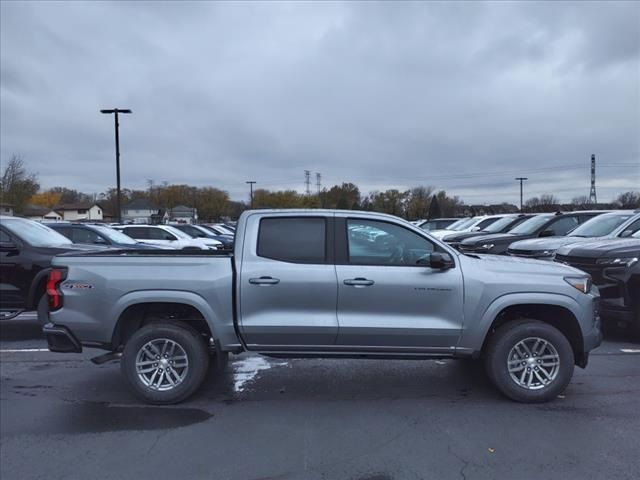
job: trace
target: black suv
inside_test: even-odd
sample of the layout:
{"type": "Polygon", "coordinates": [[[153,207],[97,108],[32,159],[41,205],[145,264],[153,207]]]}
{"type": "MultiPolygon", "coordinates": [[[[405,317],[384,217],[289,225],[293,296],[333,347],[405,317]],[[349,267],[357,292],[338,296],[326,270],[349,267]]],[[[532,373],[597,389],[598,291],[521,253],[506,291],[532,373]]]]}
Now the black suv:
{"type": "Polygon", "coordinates": [[[564,246],[557,250],[555,257],[555,261],[575,267],[591,275],[593,283],[597,286],[600,292],[600,312],[604,326],[611,324],[623,323],[631,327],[636,336],[640,339],[640,230],[632,238],[624,239],[609,239],[564,246]]]}
{"type": "Polygon", "coordinates": [[[606,212],[604,211],[582,211],[564,213],[560,212],[554,213],[539,214],[525,221],[506,233],[499,233],[474,237],[462,241],[459,246],[459,250],[464,253],[475,253],[506,254],[510,244],[516,241],[539,237],[563,236],[585,221],[606,212]]]}
{"type": "Polygon", "coordinates": [[[45,295],[47,275],[50,270],[51,260],[57,254],[73,251],[101,249],[97,246],[74,245],[70,240],[44,225],[34,221],[20,218],[1,216],[0,221],[0,319],[13,318],[23,311],[34,310],[40,306],[46,307],[45,295]]]}
{"type": "Polygon", "coordinates": [[[47,226],[60,233],[76,244],[101,245],[121,249],[158,249],[158,247],[139,242],[119,231],[104,225],[73,223],[58,222],[49,224],[47,226]]]}
{"type": "Polygon", "coordinates": [[[491,234],[508,232],[517,226],[535,215],[536,214],[510,214],[494,222],[480,230],[468,232],[463,232],[453,233],[442,238],[444,242],[457,249],[462,241],[467,239],[491,234]]]}

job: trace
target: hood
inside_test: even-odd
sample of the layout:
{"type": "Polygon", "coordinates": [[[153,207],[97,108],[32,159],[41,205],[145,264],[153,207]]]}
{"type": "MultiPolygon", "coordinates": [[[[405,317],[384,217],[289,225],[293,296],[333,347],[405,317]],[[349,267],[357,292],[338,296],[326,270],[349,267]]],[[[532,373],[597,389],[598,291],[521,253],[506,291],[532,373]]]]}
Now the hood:
{"type": "Polygon", "coordinates": [[[461,255],[465,262],[470,261],[474,261],[478,262],[478,267],[488,272],[533,275],[558,275],[558,276],[579,274],[584,275],[582,271],[570,266],[558,263],[541,261],[536,259],[486,254],[480,254],[478,255],[461,255]]]}
{"type": "Polygon", "coordinates": [[[517,240],[527,238],[531,238],[527,236],[516,235],[508,233],[503,233],[501,234],[486,234],[469,238],[463,241],[462,240],[462,245],[468,246],[472,246],[481,245],[486,243],[501,244],[509,244],[517,240]]]}
{"type": "Polygon", "coordinates": [[[561,247],[566,245],[591,241],[593,241],[593,238],[563,236],[565,237],[557,237],[535,238],[528,239],[515,242],[510,245],[510,250],[527,251],[533,251],[556,250],[561,247]]]}
{"type": "Polygon", "coordinates": [[[577,245],[568,245],[560,248],[557,252],[558,255],[592,258],[599,258],[613,256],[640,256],[640,239],[602,239],[604,240],[584,242],[577,245]]]}
{"type": "Polygon", "coordinates": [[[442,239],[446,242],[460,242],[468,238],[489,235],[485,232],[481,231],[475,231],[473,232],[453,232],[449,235],[445,235],[442,239]]]}

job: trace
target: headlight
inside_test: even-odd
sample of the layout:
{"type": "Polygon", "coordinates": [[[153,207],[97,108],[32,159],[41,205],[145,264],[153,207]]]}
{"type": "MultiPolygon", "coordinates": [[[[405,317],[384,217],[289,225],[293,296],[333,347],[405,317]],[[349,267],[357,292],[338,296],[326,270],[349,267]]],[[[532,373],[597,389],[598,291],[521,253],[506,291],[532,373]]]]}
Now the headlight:
{"type": "Polygon", "coordinates": [[[590,276],[568,276],[563,278],[567,283],[578,290],[583,293],[588,293],[591,289],[592,282],[590,276]]]}
{"type": "Polygon", "coordinates": [[[479,249],[485,250],[489,250],[493,248],[494,246],[494,244],[488,243],[480,246],[479,249]]]}
{"type": "Polygon", "coordinates": [[[611,258],[599,259],[595,262],[600,265],[617,266],[631,267],[638,262],[638,257],[620,257],[618,258],[611,258]]]}

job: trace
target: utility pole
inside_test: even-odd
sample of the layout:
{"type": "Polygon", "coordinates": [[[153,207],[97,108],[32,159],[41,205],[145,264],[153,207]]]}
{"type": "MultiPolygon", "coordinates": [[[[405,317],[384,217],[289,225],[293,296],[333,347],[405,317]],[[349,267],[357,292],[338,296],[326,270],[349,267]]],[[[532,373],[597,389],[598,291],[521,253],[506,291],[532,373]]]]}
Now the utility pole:
{"type": "Polygon", "coordinates": [[[594,205],[597,203],[596,188],[596,161],[595,154],[591,154],[591,185],[590,190],[589,203],[594,205]]]}
{"type": "Polygon", "coordinates": [[[310,196],[310,173],[309,169],[304,171],[305,175],[305,187],[307,197],[309,194],[310,196]]]}
{"type": "Polygon", "coordinates": [[[529,179],[526,177],[516,177],[515,179],[520,182],[520,212],[524,211],[523,210],[523,182],[529,179]]]}
{"type": "Polygon", "coordinates": [[[317,194],[320,195],[321,191],[321,175],[318,171],[315,175],[316,176],[316,180],[317,194]]]}
{"type": "Polygon", "coordinates": [[[103,114],[114,114],[115,134],[116,158],[117,191],[117,197],[116,201],[117,207],[117,213],[118,223],[122,223],[121,206],[121,192],[120,169],[120,160],[119,137],[119,114],[130,114],[133,112],[129,109],[122,109],[117,108],[113,109],[102,109],[99,111],[103,114]]]}
{"type": "Polygon", "coordinates": [[[250,186],[250,208],[253,209],[253,185],[257,183],[256,181],[246,181],[245,183],[249,184],[250,186]]]}

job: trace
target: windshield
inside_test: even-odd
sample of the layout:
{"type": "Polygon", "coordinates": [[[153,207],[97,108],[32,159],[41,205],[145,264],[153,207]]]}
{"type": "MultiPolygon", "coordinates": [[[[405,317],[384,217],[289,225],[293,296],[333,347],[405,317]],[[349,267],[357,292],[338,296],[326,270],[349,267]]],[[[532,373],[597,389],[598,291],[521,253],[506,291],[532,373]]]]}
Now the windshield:
{"type": "Polygon", "coordinates": [[[502,230],[513,222],[514,222],[514,217],[504,217],[487,226],[483,231],[491,233],[498,233],[502,231],[502,230]]]}
{"type": "Polygon", "coordinates": [[[92,226],[97,232],[106,237],[113,243],[118,244],[137,244],[138,242],[127,235],[121,232],[114,229],[102,226],[92,226]]]}
{"type": "Polygon", "coordinates": [[[590,219],[572,231],[568,236],[577,237],[598,237],[610,234],[615,229],[632,216],[633,214],[622,215],[620,214],[603,214],[590,219]]]}
{"type": "Polygon", "coordinates": [[[170,232],[180,239],[189,240],[193,239],[192,238],[192,237],[180,230],[174,227],[168,226],[164,226],[163,229],[170,232]]]}
{"type": "Polygon", "coordinates": [[[468,218],[461,222],[456,222],[456,226],[450,225],[447,229],[447,230],[460,231],[468,227],[475,222],[475,218],[468,218]]]}
{"type": "Polygon", "coordinates": [[[36,247],[52,247],[72,244],[71,240],[50,228],[37,222],[21,219],[3,219],[2,224],[18,237],[29,244],[36,247]]]}
{"type": "Polygon", "coordinates": [[[525,221],[508,232],[515,234],[522,234],[526,235],[534,233],[537,229],[544,225],[553,216],[549,215],[541,215],[529,219],[525,221]]]}

